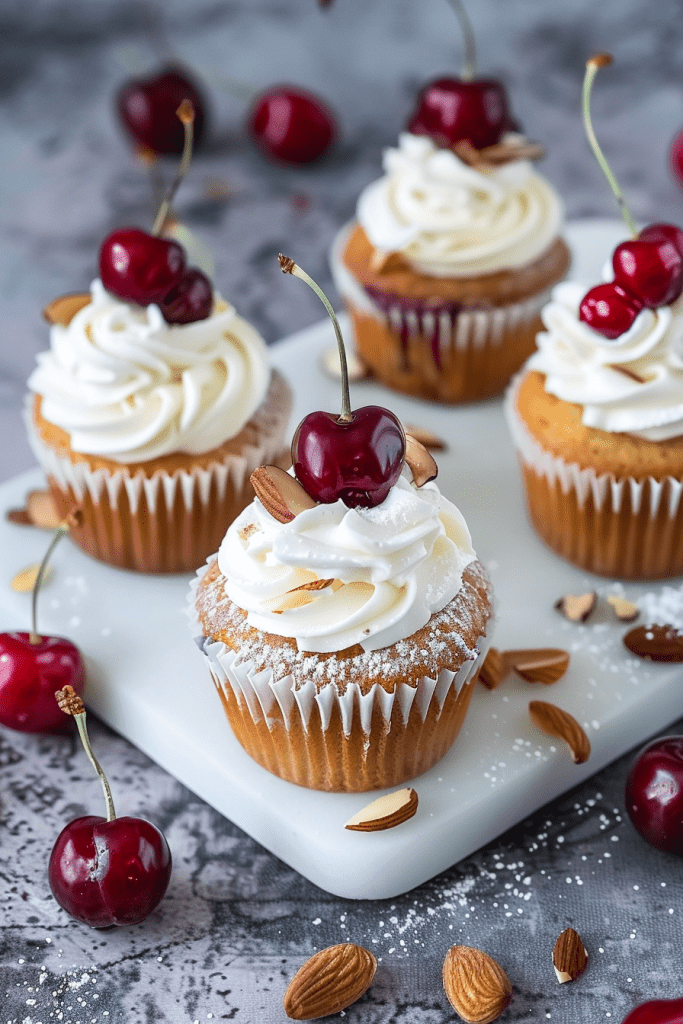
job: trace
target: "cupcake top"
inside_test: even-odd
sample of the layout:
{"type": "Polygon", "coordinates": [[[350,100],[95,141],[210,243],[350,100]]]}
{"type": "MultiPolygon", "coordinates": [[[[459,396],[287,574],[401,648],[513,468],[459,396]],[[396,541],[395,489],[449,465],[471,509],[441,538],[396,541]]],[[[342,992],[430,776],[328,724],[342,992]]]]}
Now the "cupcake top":
{"type": "Polygon", "coordinates": [[[614,339],[608,339],[579,319],[579,308],[586,291],[586,285],[565,283],[554,287],[551,302],[543,309],[542,318],[546,331],[537,335],[538,350],[527,363],[527,368],[544,374],[546,391],[562,400],[582,406],[581,418],[584,425],[615,433],[626,433],[651,441],[662,441],[683,435],[683,296],[671,304],[640,311],[629,329],[614,339]]]}
{"type": "Polygon", "coordinates": [[[218,566],[225,579],[225,591],[231,601],[247,612],[247,624],[268,633],[295,639],[299,650],[319,653],[340,651],[358,644],[366,652],[378,650],[411,636],[452,600],[461,588],[463,570],[476,559],[467,525],[458,509],[442,496],[434,481],[417,487],[407,466],[385,500],[374,508],[348,507],[341,500],[304,509],[288,522],[279,522],[257,498],[230,527],[218,553],[218,566]]]}
{"type": "Polygon", "coordinates": [[[42,396],[41,415],[70,434],[71,447],[77,452],[111,458],[122,463],[137,463],[176,452],[199,454],[210,451],[238,433],[265,398],[270,376],[265,343],[257,332],[225,301],[214,294],[213,309],[207,318],[184,324],[168,324],[157,305],[140,306],[114,297],[97,279],[91,285],[91,300],[73,316],[68,326],[52,325],[49,351],[38,354],[38,364],[27,383],[30,390],[42,396]]]}
{"type": "MultiPolygon", "coordinates": [[[[536,173],[528,160],[522,159],[478,169],[462,160],[451,149],[441,148],[426,136],[401,133],[398,147],[386,150],[383,162],[385,175],[360,193],[356,216],[373,246],[381,252],[400,252],[416,272],[438,277],[472,277],[520,267],[539,257],[556,238],[563,222],[563,203],[545,179],[536,173]]],[[[513,142],[517,137],[509,134],[502,141],[513,142]]]]}

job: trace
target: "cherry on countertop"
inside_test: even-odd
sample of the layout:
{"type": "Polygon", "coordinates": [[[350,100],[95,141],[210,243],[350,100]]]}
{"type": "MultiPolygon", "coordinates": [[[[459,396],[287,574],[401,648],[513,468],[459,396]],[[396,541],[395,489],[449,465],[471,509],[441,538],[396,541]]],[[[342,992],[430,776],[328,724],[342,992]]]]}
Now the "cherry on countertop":
{"type": "Polygon", "coordinates": [[[646,841],[659,849],[683,856],[683,736],[669,736],[652,741],[641,751],[632,765],[626,784],[626,808],[633,825],[646,841]]]}
{"type": "Polygon", "coordinates": [[[683,997],[671,1000],[655,1000],[642,1004],[629,1013],[621,1024],[683,1024],[683,997]]]}
{"type": "Polygon", "coordinates": [[[184,140],[183,127],[175,113],[185,98],[192,103],[195,113],[194,132],[195,146],[200,144],[204,132],[206,104],[200,89],[188,76],[186,72],[176,67],[166,67],[150,77],[133,79],[125,83],[117,93],[116,104],[120,118],[131,137],[140,147],[146,147],[156,154],[167,155],[179,155],[183,152],[184,140]]]}
{"type": "Polygon", "coordinates": [[[66,638],[38,634],[38,643],[31,642],[31,634],[27,632],[7,632],[0,634],[0,724],[18,731],[30,733],[64,731],[65,720],[54,699],[54,691],[70,684],[78,694],[82,695],[84,687],[84,666],[80,653],[75,645],[66,638]]]}
{"type": "Polygon", "coordinates": [[[272,87],[258,96],[247,118],[248,129],[253,139],[266,156],[287,164],[308,164],[320,158],[331,146],[337,135],[335,119],[328,107],[315,94],[293,86],[282,85],[272,87]]]}

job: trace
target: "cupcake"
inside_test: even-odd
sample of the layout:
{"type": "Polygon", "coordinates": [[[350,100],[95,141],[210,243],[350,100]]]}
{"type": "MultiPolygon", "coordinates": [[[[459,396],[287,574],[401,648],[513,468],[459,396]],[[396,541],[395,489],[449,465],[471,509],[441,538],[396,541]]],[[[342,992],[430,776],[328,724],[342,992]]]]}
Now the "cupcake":
{"type": "Polygon", "coordinates": [[[340,418],[324,412],[308,414],[294,436],[292,472],[263,466],[253,476],[257,497],[229,528],[218,552],[198,574],[192,588],[190,612],[193,630],[234,733],[248,754],[266,769],[291,782],[323,791],[364,791],[399,784],[430,769],[452,746],[465,715],[485,646],[492,611],[490,584],[476,557],[463,516],[437,489],[435,460],[416,440],[406,439],[399,421],[388,411],[372,405],[352,412],[346,401],[340,418]]]}
{"type": "Polygon", "coordinates": [[[186,265],[186,252],[176,240],[160,237],[168,215],[173,189],[161,208],[152,234],[131,227],[107,236],[100,251],[100,279],[93,282],[89,295],[66,296],[52,303],[45,312],[51,326],[49,350],[38,356],[38,365],[28,382],[27,426],[34,453],[45,471],[60,517],[78,506],[83,514],[70,536],[87,554],[118,567],[153,573],[193,572],[219,544],[229,524],[254,497],[249,477],[256,467],[279,456],[292,402],[286,380],[269,368],[265,343],[254,329],[221,298],[203,271],[186,265]]]}
{"type": "Polygon", "coordinates": [[[541,325],[538,317],[552,287],[566,275],[570,252],[560,236],[563,220],[562,202],[547,181],[533,170],[530,160],[542,156],[542,148],[524,141],[510,115],[502,83],[473,77],[472,60],[462,78],[440,78],[423,88],[407,131],[399,136],[398,146],[384,152],[384,175],[361,192],[354,222],[343,229],[333,245],[331,261],[334,278],[352,320],[358,353],[375,376],[389,387],[419,397],[452,404],[498,396],[534,348],[534,338],[541,325]]]}
{"type": "Polygon", "coordinates": [[[591,288],[571,283],[558,286],[542,316],[546,330],[538,336],[538,349],[510,389],[506,403],[508,420],[519,456],[530,519],[537,532],[554,551],[581,567],[599,574],[627,579],[663,578],[683,574],[683,293],[683,230],[671,224],[653,224],[638,232],[596,140],[589,115],[590,88],[597,69],[612,61],[606,54],[588,60],[584,93],[584,112],[588,137],[621,205],[632,239],[617,245],[603,282],[591,288]]]}

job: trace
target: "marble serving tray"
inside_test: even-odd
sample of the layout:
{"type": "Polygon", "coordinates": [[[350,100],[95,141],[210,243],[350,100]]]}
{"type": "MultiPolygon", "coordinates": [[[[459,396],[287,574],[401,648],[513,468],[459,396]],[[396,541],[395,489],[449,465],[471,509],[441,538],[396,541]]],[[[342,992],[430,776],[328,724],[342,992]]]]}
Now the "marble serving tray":
{"type": "MultiPolygon", "coordinates": [[[[389,404],[405,423],[430,428],[448,443],[448,451],[438,454],[440,488],[459,506],[468,521],[478,555],[490,570],[498,600],[494,643],[501,648],[559,646],[571,651],[571,666],[565,677],[551,688],[511,679],[493,693],[478,685],[462,733],[448,755],[433,770],[413,782],[420,798],[416,817],[392,830],[372,834],[345,831],[344,822],[378,794],[322,794],[284,783],[252,762],[234,739],[186,622],[185,607],[189,576],[153,577],[131,574],[94,562],[65,540],[55,552],[52,575],[40,599],[40,629],[73,638],[88,660],[87,704],[102,719],[284,861],[325,890],[347,898],[381,899],[409,890],[467,855],[682,714],[681,666],[653,665],[630,656],[620,639],[628,627],[617,622],[603,600],[587,625],[570,624],[553,607],[560,595],[597,588],[603,598],[624,589],[575,569],[548,551],[526,523],[515,459],[498,401],[460,408],[443,407],[390,394],[372,383],[353,384],[352,405],[389,404]],[[528,704],[531,699],[551,700],[572,713],[587,729],[593,752],[587,764],[575,765],[564,745],[541,734],[529,721],[528,704]]],[[[339,406],[339,388],[319,368],[319,355],[335,343],[331,327],[326,321],[273,347],[273,362],[288,376],[296,392],[293,424],[314,407],[333,410],[339,406]]],[[[45,532],[13,524],[0,517],[0,605],[3,629],[28,629],[30,621],[30,595],[12,592],[9,581],[18,570],[41,559],[49,540],[45,532]]],[[[591,221],[571,224],[568,236],[575,254],[574,275],[592,284],[599,279],[602,262],[625,231],[616,221],[591,221]]],[[[0,485],[0,511],[22,504],[26,491],[43,483],[37,469],[0,485]]],[[[661,590],[662,584],[628,586],[624,591],[630,598],[661,590]]]]}

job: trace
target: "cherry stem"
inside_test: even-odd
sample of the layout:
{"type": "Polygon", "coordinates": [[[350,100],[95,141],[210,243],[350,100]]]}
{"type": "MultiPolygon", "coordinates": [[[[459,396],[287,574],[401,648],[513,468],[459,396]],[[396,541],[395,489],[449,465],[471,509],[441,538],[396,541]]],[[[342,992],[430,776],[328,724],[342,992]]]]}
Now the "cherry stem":
{"type": "Polygon", "coordinates": [[[582,100],[584,125],[587,137],[597,161],[603,172],[617,200],[623,218],[633,237],[637,237],[638,233],[635,223],[616,179],[598,143],[593,127],[590,112],[590,98],[593,82],[599,69],[612,63],[612,56],[606,53],[602,53],[592,56],[587,62],[583,85],[583,96],[582,100]]]}
{"type": "Polygon", "coordinates": [[[41,643],[41,637],[37,631],[37,605],[38,595],[47,567],[51,555],[55,547],[63,535],[69,532],[69,523],[65,520],[56,529],[46,553],[40,565],[36,580],[32,593],[32,628],[29,637],[30,643],[36,645],[41,643]]]}
{"type": "Polygon", "coordinates": [[[459,21],[463,38],[464,48],[464,55],[460,78],[464,81],[470,81],[475,78],[477,69],[477,55],[476,40],[471,22],[461,0],[448,0],[459,21]]]}
{"type": "Polygon", "coordinates": [[[332,322],[335,332],[338,347],[340,363],[342,396],[340,422],[351,422],[354,418],[351,410],[347,363],[344,343],[340,327],[335,313],[326,295],[315,281],[290,258],[280,253],[278,257],[282,271],[302,280],[311,288],[322,302],[332,322]]]}
{"type": "Polygon", "coordinates": [[[104,772],[94,754],[92,750],[87,730],[85,709],[83,712],[74,716],[81,740],[86,753],[96,773],[100,779],[103,788],[107,811],[107,821],[113,821],[116,817],[113,799],[108,781],[104,772]]]}
{"type": "Polygon", "coordinates": [[[158,237],[163,230],[170,210],[171,204],[190,164],[192,156],[195,109],[189,100],[183,100],[175,113],[184,125],[184,148],[176,175],[159,209],[151,234],[158,237]]]}

